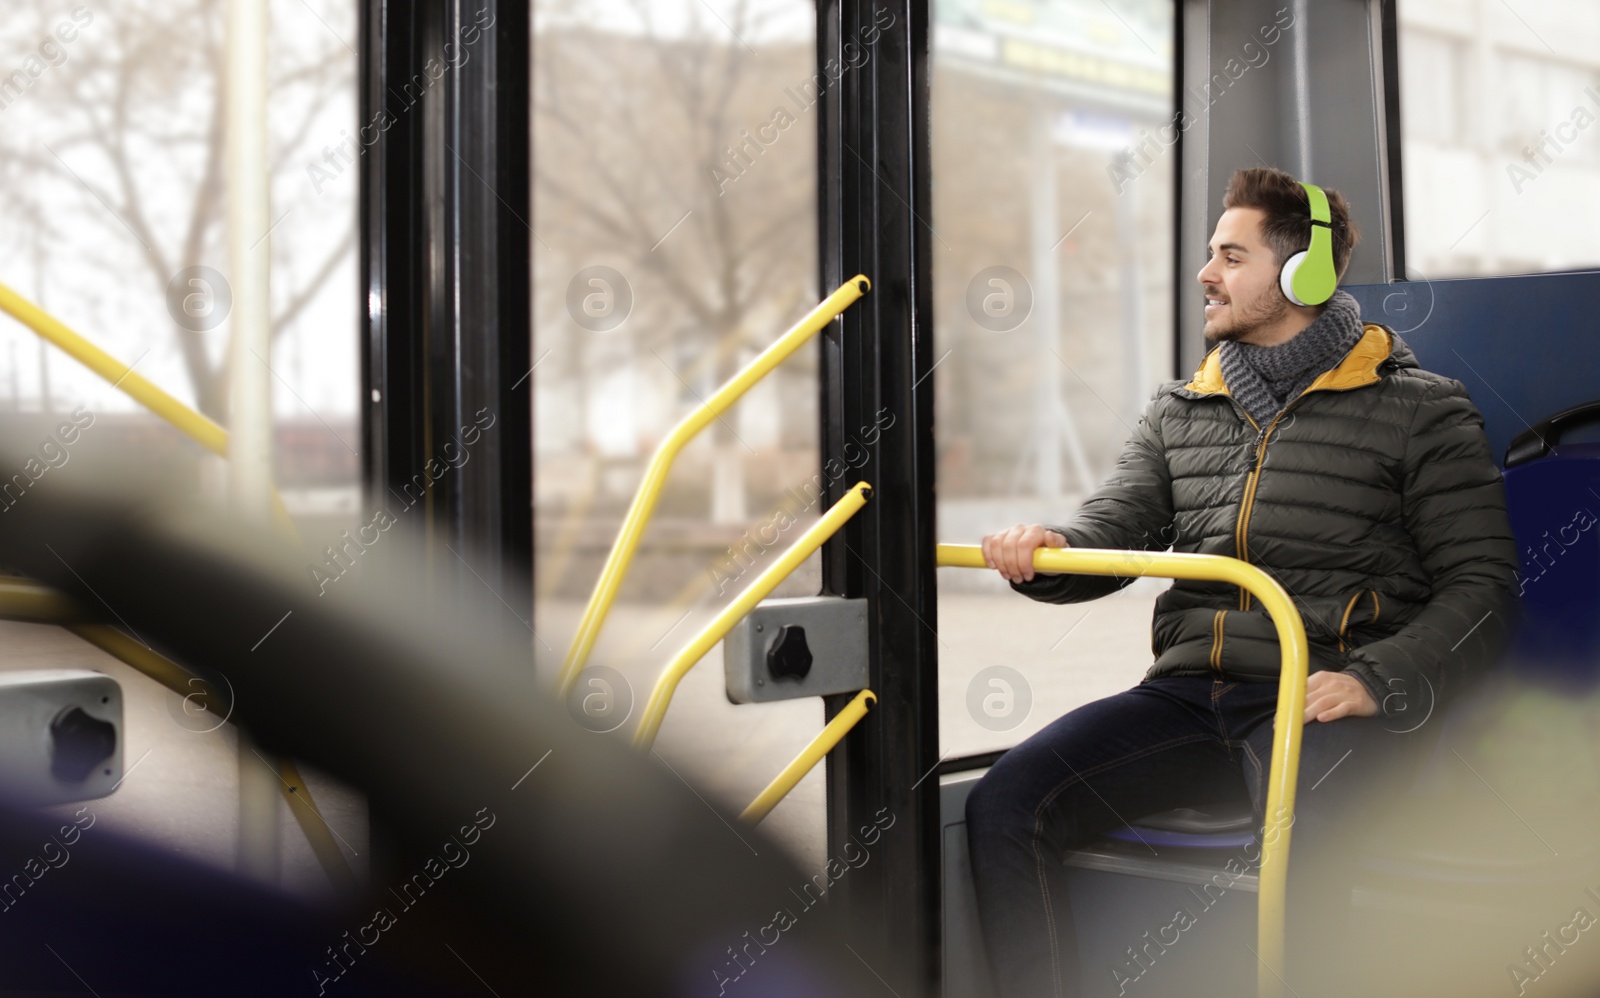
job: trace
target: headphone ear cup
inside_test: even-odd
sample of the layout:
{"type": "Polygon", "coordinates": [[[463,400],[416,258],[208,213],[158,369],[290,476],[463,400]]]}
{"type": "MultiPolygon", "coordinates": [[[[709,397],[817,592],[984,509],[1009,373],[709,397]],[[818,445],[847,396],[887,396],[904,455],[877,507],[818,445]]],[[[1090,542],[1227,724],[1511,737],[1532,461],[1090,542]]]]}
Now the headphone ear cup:
{"type": "Polygon", "coordinates": [[[1299,268],[1308,256],[1308,251],[1301,251],[1294,254],[1286,260],[1280,271],[1280,287],[1287,299],[1292,303],[1299,306],[1305,306],[1309,304],[1297,297],[1293,290],[1293,279],[1299,268]]]}

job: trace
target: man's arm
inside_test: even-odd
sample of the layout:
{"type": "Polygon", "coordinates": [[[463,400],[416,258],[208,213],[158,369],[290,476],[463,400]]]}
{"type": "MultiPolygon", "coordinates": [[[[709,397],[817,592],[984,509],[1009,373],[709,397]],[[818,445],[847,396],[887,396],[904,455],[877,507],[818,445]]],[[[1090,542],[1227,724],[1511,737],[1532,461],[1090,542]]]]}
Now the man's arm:
{"type": "Polygon", "coordinates": [[[1104,576],[1040,574],[1032,573],[1032,551],[1039,546],[1051,546],[1160,551],[1170,547],[1174,517],[1170,476],[1154,410],[1164,391],[1158,391],[1124,446],[1115,468],[1066,525],[1028,528],[1020,527],[985,538],[985,553],[991,567],[999,568],[1017,591],[1042,602],[1069,603],[1096,599],[1124,587],[1133,579],[1104,576]],[[1059,536],[1047,538],[1046,531],[1059,536]]]}
{"type": "Polygon", "coordinates": [[[1363,681],[1380,705],[1393,693],[1424,702],[1429,690],[1440,700],[1467,679],[1487,668],[1504,648],[1516,606],[1511,590],[1517,563],[1516,549],[1506,510],[1503,483],[1482,428],[1483,419],[1460,382],[1452,381],[1435,387],[1418,405],[1403,472],[1402,523],[1413,539],[1430,580],[1431,596],[1421,612],[1395,635],[1350,650],[1345,670],[1363,681]]]}

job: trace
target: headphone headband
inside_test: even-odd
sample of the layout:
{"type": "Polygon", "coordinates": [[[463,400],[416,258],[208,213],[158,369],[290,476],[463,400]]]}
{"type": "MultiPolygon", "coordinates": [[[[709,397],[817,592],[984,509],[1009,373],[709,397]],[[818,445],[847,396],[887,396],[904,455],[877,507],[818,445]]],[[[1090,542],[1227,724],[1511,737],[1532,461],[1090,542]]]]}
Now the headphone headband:
{"type": "Polygon", "coordinates": [[[1299,182],[1307,193],[1311,218],[1314,223],[1319,222],[1325,225],[1331,225],[1331,212],[1326,194],[1318,187],[1309,183],[1299,182]]]}

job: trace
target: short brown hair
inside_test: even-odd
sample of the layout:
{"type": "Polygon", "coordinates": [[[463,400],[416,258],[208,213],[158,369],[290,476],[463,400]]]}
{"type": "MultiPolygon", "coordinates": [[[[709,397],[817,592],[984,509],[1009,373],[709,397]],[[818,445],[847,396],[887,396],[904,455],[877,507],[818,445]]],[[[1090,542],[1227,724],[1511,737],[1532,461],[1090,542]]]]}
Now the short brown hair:
{"type": "MultiPolygon", "coordinates": [[[[1281,264],[1294,254],[1308,248],[1312,234],[1308,194],[1292,175],[1270,166],[1237,170],[1231,177],[1223,201],[1224,209],[1242,207],[1259,209],[1266,215],[1262,223],[1264,241],[1281,264]]],[[[1360,235],[1350,218],[1348,204],[1337,190],[1323,188],[1328,200],[1331,219],[1332,249],[1335,274],[1342,279],[1360,235]]]]}

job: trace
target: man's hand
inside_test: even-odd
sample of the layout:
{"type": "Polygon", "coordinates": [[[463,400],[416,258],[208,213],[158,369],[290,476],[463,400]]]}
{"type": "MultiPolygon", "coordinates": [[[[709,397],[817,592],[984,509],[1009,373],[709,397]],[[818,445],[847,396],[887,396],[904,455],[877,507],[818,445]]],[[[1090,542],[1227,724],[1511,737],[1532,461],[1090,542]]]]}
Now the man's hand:
{"type": "Polygon", "coordinates": [[[1353,675],[1332,671],[1317,671],[1308,677],[1303,723],[1314,721],[1326,722],[1348,716],[1374,716],[1379,709],[1364,684],[1353,675]]]}
{"type": "Polygon", "coordinates": [[[1064,548],[1069,546],[1065,537],[1038,524],[1028,525],[1020,524],[1008,530],[985,536],[982,540],[982,549],[987,566],[998,570],[1003,577],[1013,583],[1031,581],[1034,577],[1033,552],[1040,547],[1064,548]]]}

